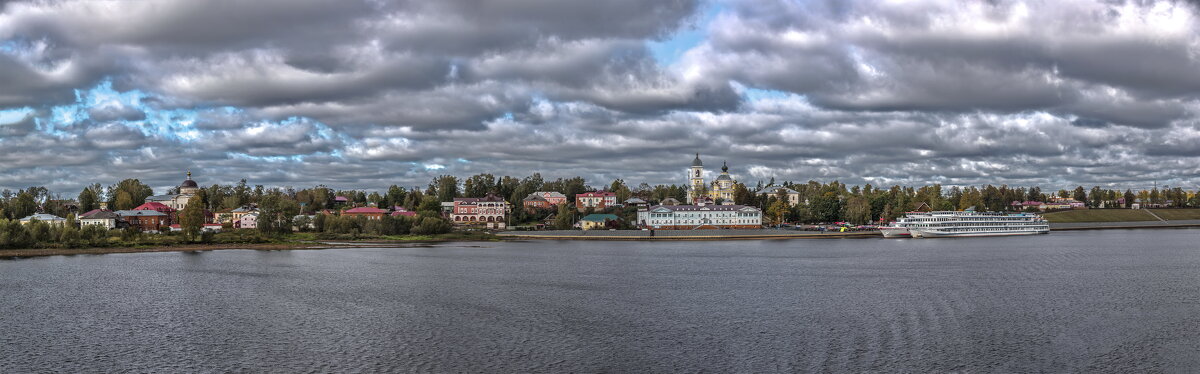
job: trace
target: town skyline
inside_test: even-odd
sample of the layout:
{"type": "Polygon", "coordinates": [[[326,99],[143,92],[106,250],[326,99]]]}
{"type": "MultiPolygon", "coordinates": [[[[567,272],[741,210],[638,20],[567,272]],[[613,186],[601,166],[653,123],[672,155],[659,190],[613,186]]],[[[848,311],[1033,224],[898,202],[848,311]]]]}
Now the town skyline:
{"type": "Polygon", "coordinates": [[[1099,0],[893,3],[874,1],[631,1],[489,2],[261,1],[257,2],[152,0],[138,2],[8,1],[0,8],[0,94],[0,190],[42,186],[69,196],[87,185],[136,178],[160,191],[176,184],[189,168],[202,185],[248,183],[276,187],[384,190],[391,185],[424,187],[436,175],[581,176],[596,188],[618,178],[633,183],[686,185],[687,163],[696,152],[712,165],[726,160],[737,181],[840,182],[851,185],[1037,186],[1056,189],[1082,186],[1142,190],[1155,185],[1199,189],[1200,179],[1200,68],[1200,11],[1195,3],[1171,1],[1117,2],[1099,0]]]}

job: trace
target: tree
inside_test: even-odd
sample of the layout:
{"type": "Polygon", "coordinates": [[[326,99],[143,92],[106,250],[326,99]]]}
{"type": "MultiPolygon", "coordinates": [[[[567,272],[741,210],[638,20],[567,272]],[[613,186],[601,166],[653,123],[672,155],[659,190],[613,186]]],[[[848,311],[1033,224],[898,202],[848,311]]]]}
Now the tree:
{"type": "Polygon", "coordinates": [[[142,183],[137,179],[126,179],[119,182],[115,185],[109,187],[111,197],[115,200],[109,205],[114,210],[127,210],[132,209],[142,204],[147,197],[153,195],[153,191],[149,186],[142,183]]]}
{"type": "Polygon", "coordinates": [[[767,218],[769,218],[769,223],[773,225],[778,225],[784,223],[786,216],[789,212],[789,208],[786,201],[775,199],[767,209],[767,218]]]}
{"type": "Polygon", "coordinates": [[[615,179],[611,184],[609,188],[609,192],[615,192],[618,203],[622,203],[627,200],[633,195],[632,191],[628,188],[623,179],[615,179]]]}
{"type": "Polygon", "coordinates": [[[561,230],[567,230],[573,228],[574,222],[573,216],[575,212],[575,208],[567,204],[560,204],[558,208],[557,215],[555,219],[555,228],[561,230]]]}
{"type": "Polygon", "coordinates": [[[439,201],[451,201],[455,198],[460,196],[458,186],[458,179],[451,175],[443,175],[438,177],[437,177],[430,183],[428,191],[430,195],[432,195],[439,201]]]}
{"type": "Polygon", "coordinates": [[[292,218],[299,213],[299,208],[298,204],[287,196],[277,192],[272,192],[263,196],[259,203],[258,230],[266,234],[285,234],[291,232],[292,228],[292,218]]]}
{"type": "Polygon", "coordinates": [[[26,191],[19,192],[14,200],[8,208],[11,213],[10,219],[18,219],[26,217],[35,213],[37,208],[37,204],[33,195],[26,191]]]}
{"type": "Polygon", "coordinates": [[[1074,190],[1072,194],[1072,199],[1082,202],[1087,202],[1087,193],[1085,189],[1081,186],[1077,186],[1074,190]]]}
{"type": "Polygon", "coordinates": [[[1043,201],[1042,194],[1040,187],[1034,186],[1028,189],[1027,193],[1026,200],[1031,201],[1039,201],[1039,202],[1043,201]]]}
{"type": "MultiPolygon", "coordinates": [[[[469,177],[464,181],[463,196],[466,197],[483,197],[494,190],[496,183],[495,175],[483,173],[469,177]]],[[[448,199],[441,201],[450,201],[448,199]]]]}
{"type": "Polygon", "coordinates": [[[78,197],[79,209],[82,212],[87,212],[98,208],[98,196],[95,190],[91,186],[83,188],[78,197]]]}
{"type": "Polygon", "coordinates": [[[182,230],[185,235],[190,241],[194,241],[196,237],[200,235],[205,219],[203,205],[202,201],[190,202],[179,215],[179,222],[182,230]]]}
{"type": "Polygon", "coordinates": [[[865,198],[856,196],[849,199],[846,205],[846,220],[852,223],[859,224],[865,224],[869,222],[871,218],[870,206],[865,198]]]}
{"type": "Polygon", "coordinates": [[[396,185],[391,185],[388,190],[386,197],[388,207],[397,206],[403,206],[406,195],[406,191],[402,188],[396,185]]]}

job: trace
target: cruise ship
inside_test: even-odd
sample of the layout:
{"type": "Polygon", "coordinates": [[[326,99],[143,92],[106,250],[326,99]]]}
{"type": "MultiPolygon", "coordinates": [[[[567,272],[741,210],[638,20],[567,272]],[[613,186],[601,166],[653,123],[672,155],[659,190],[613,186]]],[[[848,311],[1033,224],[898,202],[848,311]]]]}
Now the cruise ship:
{"type": "Polygon", "coordinates": [[[1049,225],[1040,215],[1028,213],[1011,213],[960,211],[941,211],[937,212],[909,212],[890,226],[881,227],[881,231],[886,238],[902,237],[927,238],[944,237],[966,237],[1044,234],[1049,233],[1049,225]],[[907,229],[907,236],[902,232],[907,229]]]}

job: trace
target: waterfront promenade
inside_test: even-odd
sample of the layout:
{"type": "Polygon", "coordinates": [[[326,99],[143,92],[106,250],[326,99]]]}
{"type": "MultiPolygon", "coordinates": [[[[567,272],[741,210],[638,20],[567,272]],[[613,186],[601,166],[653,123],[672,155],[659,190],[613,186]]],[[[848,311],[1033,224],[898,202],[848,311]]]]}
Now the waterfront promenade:
{"type": "Polygon", "coordinates": [[[1177,228],[1200,227],[1200,220],[1170,220],[1166,221],[1139,221],[1117,222],[1076,222],[1050,223],[1051,231],[1082,230],[1121,229],[1154,228],[1177,228]]]}
{"type": "Polygon", "coordinates": [[[786,239],[809,238],[849,238],[882,237],[878,230],[863,231],[833,232],[805,231],[781,229],[723,229],[721,230],[656,230],[652,232],[647,230],[564,230],[542,231],[511,231],[496,233],[497,236],[509,238],[544,239],[616,240],[688,240],[739,239],[786,239]]]}

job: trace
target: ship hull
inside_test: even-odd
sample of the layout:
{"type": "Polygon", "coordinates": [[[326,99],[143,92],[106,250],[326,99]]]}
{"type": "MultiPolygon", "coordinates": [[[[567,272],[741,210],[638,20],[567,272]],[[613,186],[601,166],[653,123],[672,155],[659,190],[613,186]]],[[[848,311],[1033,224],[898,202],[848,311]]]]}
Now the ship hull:
{"type": "Polygon", "coordinates": [[[911,234],[908,228],[900,227],[880,227],[880,230],[884,238],[912,238],[911,234]]]}
{"type": "Polygon", "coordinates": [[[950,232],[938,230],[923,229],[921,230],[914,230],[920,233],[914,232],[914,237],[929,238],[969,237],[1009,236],[1033,235],[1050,233],[1048,229],[1033,230],[1015,231],[974,232],[950,232]]]}

